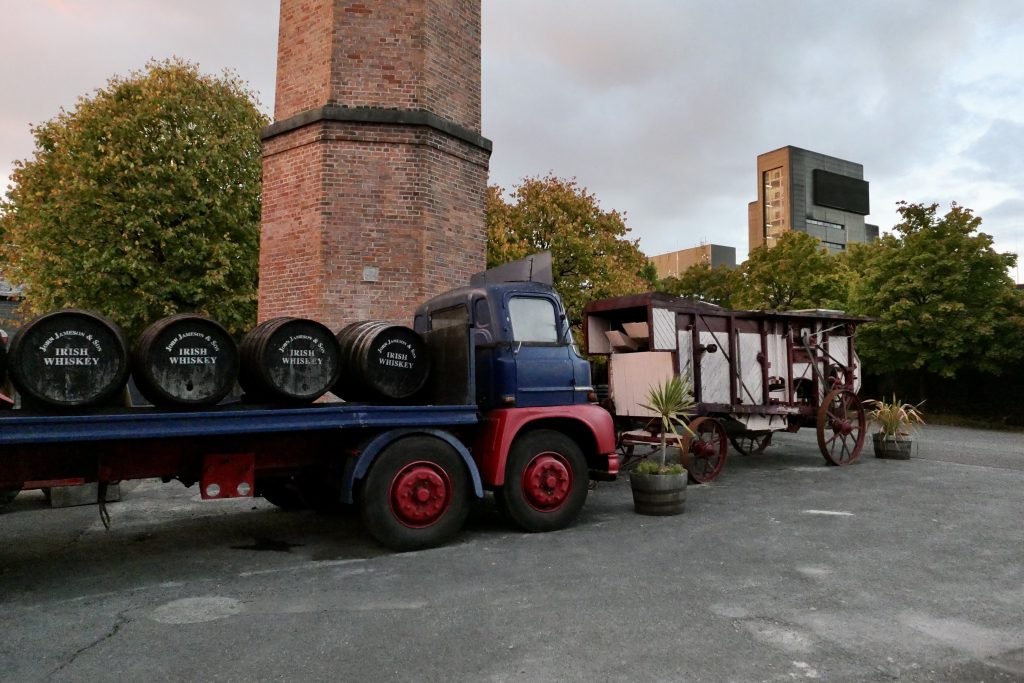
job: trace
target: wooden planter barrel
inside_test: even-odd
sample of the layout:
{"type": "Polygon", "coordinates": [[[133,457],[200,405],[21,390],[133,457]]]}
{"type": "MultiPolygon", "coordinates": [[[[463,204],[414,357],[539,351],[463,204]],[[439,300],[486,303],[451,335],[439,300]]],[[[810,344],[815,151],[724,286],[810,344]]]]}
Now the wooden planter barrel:
{"type": "Polygon", "coordinates": [[[429,376],[430,362],[428,350],[422,337],[412,329],[382,321],[363,321],[348,325],[338,332],[337,337],[341,350],[344,375],[333,392],[347,400],[398,400],[409,398],[423,388],[429,376]]]}
{"type": "Polygon", "coordinates": [[[60,408],[84,408],[108,403],[124,389],[129,373],[129,359],[123,332],[115,323],[95,313],[74,309],[63,309],[40,316],[24,326],[11,338],[8,361],[11,380],[27,407],[44,406],[60,408]]]}
{"type": "Polygon", "coordinates": [[[879,458],[907,460],[911,458],[912,441],[909,436],[896,437],[891,435],[887,436],[879,432],[873,433],[873,443],[875,456],[879,458]]]}
{"type": "Polygon", "coordinates": [[[132,373],[139,391],[152,403],[159,406],[200,406],[216,404],[229,394],[237,379],[239,367],[239,354],[236,344],[230,335],[219,323],[199,315],[179,314],[164,318],[149,326],[137,339],[132,352],[132,373]]]}
{"type": "Polygon", "coordinates": [[[687,481],[687,474],[646,474],[630,472],[630,481],[634,502],[634,510],[640,514],[659,516],[677,515],[683,513],[685,508],[687,481]]]}
{"type": "Polygon", "coordinates": [[[263,322],[247,334],[240,343],[241,363],[239,382],[249,398],[261,401],[309,402],[319,398],[336,384],[341,371],[341,355],[336,338],[329,328],[313,320],[291,317],[280,317],[263,322]]]}

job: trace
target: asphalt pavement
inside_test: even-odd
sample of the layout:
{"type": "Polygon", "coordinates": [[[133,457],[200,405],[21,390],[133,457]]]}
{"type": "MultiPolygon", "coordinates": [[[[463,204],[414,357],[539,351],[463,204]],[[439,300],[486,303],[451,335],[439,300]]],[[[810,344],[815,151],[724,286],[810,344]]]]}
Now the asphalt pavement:
{"type": "Polygon", "coordinates": [[[627,478],[597,486],[574,527],[550,534],[523,534],[508,526],[488,499],[476,506],[464,533],[446,547],[399,555],[380,549],[362,532],[356,518],[280,511],[259,498],[202,503],[196,489],[146,480],[124,486],[122,502],[108,505],[113,527],[105,531],[94,506],[50,510],[39,492],[23,492],[0,518],[0,681],[795,681],[1024,681],[1024,435],[929,426],[921,433],[911,461],[886,461],[865,454],[849,468],[825,467],[811,431],[779,436],[763,455],[731,458],[713,484],[689,487],[686,514],[657,519],[634,514],[627,478]]]}

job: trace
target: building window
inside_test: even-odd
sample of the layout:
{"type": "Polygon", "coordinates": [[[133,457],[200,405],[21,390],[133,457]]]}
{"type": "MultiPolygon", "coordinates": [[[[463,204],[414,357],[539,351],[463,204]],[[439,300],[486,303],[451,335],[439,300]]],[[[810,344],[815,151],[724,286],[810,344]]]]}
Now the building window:
{"type": "Polygon", "coordinates": [[[835,229],[838,230],[845,230],[845,225],[809,218],[806,222],[810,225],[814,225],[822,227],[835,229]]]}
{"type": "Polygon", "coordinates": [[[847,245],[825,241],[821,241],[822,244],[826,246],[831,254],[840,252],[845,251],[847,245]]]}
{"type": "Polygon", "coordinates": [[[785,192],[782,166],[763,172],[764,218],[764,227],[766,243],[771,247],[787,228],[784,207],[784,196],[785,192]]]}

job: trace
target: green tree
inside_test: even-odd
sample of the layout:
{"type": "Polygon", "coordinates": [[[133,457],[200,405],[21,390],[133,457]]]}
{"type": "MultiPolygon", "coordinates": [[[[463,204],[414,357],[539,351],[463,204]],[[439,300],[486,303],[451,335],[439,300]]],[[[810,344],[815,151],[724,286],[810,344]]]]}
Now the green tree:
{"type": "Polygon", "coordinates": [[[552,252],[554,284],[566,304],[571,324],[576,327],[581,323],[583,307],[587,301],[652,289],[657,273],[639,249],[636,241],[627,239],[629,230],[621,213],[601,209],[595,196],[574,181],[548,176],[543,178],[527,178],[514,188],[507,201],[504,189],[493,186],[488,189],[487,208],[488,243],[487,264],[492,267],[542,251],[552,252]]]}
{"type": "Polygon", "coordinates": [[[900,203],[901,220],[892,233],[884,236],[874,250],[863,254],[862,274],[851,291],[851,311],[877,317],[879,321],[864,325],[859,332],[859,349],[867,367],[876,372],[919,370],[946,378],[953,378],[961,369],[971,368],[997,375],[1007,362],[1020,359],[1024,350],[1024,307],[1008,271],[1016,264],[1016,255],[994,251],[991,236],[978,231],[982,220],[969,209],[953,203],[945,216],[938,216],[938,205],[900,203]]]}
{"type": "Polygon", "coordinates": [[[738,298],[743,282],[740,270],[721,265],[713,268],[706,261],[689,267],[677,277],[670,276],[659,281],[658,290],[672,295],[691,298],[728,308],[733,307],[733,302],[738,298]]]}
{"type": "Polygon", "coordinates": [[[111,79],[105,87],[33,130],[36,148],[32,159],[15,163],[12,187],[0,205],[0,254],[6,279],[24,286],[26,312],[38,313],[69,305],[106,313],[132,334],[161,316],[183,311],[205,313],[238,334],[254,322],[258,268],[261,169],[260,129],[266,122],[247,87],[229,72],[217,77],[201,74],[195,65],[172,60],[148,63],[144,71],[111,79]]]}
{"type": "Polygon", "coordinates": [[[783,234],[772,249],[764,246],[753,250],[741,268],[742,285],[733,303],[743,308],[781,310],[835,307],[844,297],[844,288],[835,260],[817,239],[805,233],[792,231],[783,234]]]}

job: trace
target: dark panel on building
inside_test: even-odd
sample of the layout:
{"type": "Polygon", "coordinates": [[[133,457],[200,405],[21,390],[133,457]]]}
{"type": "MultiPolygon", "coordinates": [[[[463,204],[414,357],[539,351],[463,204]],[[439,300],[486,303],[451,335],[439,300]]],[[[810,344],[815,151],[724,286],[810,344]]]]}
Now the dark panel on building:
{"type": "Polygon", "coordinates": [[[869,183],[863,180],[833,173],[820,169],[814,169],[813,174],[813,200],[816,205],[850,212],[861,215],[869,215],[869,183]]]}

